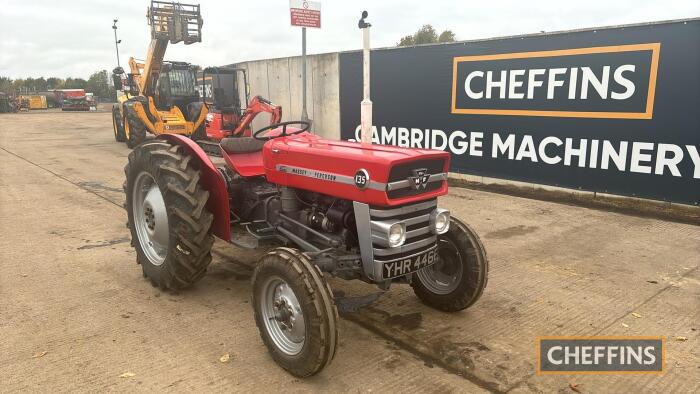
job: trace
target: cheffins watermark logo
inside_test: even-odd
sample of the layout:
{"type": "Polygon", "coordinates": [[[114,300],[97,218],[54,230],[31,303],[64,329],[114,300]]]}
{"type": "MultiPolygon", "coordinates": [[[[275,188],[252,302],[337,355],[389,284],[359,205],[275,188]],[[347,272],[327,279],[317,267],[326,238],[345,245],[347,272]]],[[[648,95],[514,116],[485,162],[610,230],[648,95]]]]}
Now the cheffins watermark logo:
{"type": "Polygon", "coordinates": [[[597,118],[652,119],[660,48],[660,43],[639,44],[558,50],[453,57],[452,114],[464,114],[597,118]]]}
{"type": "Polygon", "coordinates": [[[538,374],[573,374],[596,373],[603,374],[620,373],[659,374],[664,372],[665,358],[665,337],[608,337],[602,336],[580,337],[563,337],[538,337],[538,374]]]}

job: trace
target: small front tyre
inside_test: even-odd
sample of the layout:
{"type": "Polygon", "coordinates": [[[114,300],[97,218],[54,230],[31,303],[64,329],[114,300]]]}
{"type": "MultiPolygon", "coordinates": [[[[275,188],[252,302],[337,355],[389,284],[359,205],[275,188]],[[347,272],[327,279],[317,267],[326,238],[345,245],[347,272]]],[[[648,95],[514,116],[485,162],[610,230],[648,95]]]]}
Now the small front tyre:
{"type": "Polygon", "coordinates": [[[331,291],[321,272],[305,255],[294,249],[286,248],[277,248],[264,255],[257,266],[252,280],[254,317],[263,341],[274,359],[280,366],[296,377],[306,377],[318,373],[332,361],[338,345],[338,314],[331,291]]]}
{"type": "Polygon", "coordinates": [[[436,309],[448,312],[460,311],[467,308],[476,302],[481,296],[488,280],[488,261],[485,249],[476,233],[467,225],[455,218],[451,218],[449,231],[438,237],[438,247],[439,261],[433,265],[422,269],[413,274],[411,285],[418,298],[425,304],[436,309]]]}

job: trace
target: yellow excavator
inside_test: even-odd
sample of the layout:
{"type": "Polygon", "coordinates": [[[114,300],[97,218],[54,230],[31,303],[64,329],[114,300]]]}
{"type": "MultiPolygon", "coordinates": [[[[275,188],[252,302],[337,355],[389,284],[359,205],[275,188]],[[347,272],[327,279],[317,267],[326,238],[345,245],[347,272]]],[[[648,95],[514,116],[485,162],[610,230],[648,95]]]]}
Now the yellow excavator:
{"type": "Polygon", "coordinates": [[[147,13],[148,23],[151,28],[151,40],[146,59],[142,62],[131,57],[129,61],[130,71],[123,80],[124,71],[120,66],[113,70],[113,79],[116,90],[125,92],[118,97],[118,103],[113,106],[113,127],[115,139],[133,148],[145,140],[147,131],[155,135],[170,133],[187,135],[196,140],[206,138],[205,119],[208,112],[198,93],[196,78],[197,67],[185,62],[171,62],[163,61],[167,45],[182,42],[186,45],[201,42],[201,30],[203,23],[199,5],[194,5],[152,0],[147,13]]]}

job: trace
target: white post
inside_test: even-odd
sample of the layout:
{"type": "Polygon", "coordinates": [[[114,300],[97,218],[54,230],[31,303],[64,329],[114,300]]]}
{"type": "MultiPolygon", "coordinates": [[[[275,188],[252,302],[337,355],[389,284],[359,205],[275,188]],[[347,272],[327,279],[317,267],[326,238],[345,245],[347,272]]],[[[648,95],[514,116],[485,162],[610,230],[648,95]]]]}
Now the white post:
{"type": "Polygon", "coordinates": [[[372,143],[372,102],[370,99],[370,40],[369,25],[361,30],[363,30],[363,99],[361,103],[361,143],[372,143]]]}
{"type": "Polygon", "coordinates": [[[302,111],[301,120],[305,122],[309,121],[307,109],[307,67],[306,44],[306,27],[302,27],[302,111]]]}

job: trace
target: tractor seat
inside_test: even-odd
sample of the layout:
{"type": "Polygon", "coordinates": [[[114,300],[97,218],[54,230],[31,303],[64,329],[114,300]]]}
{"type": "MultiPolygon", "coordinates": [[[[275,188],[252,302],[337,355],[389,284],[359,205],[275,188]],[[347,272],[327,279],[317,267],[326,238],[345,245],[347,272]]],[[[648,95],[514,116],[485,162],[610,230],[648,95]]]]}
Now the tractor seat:
{"type": "Polygon", "coordinates": [[[258,152],[262,150],[262,148],[266,141],[261,141],[256,139],[252,137],[228,137],[230,138],[225,138],[220,141],[220,145],[226,152],[231,154],[244,153],[249,153],[258,152]]]}
{"type": "Polygon", "coordinates": [[[257,140],[252,137],[230,137],[220,140],[220,146],[226,153],[224,157],[227,164],[238,173],[244,177],[252,177],[261,176],[265,174],[263,162],[262,148],[266,141],[257,140]]]}

